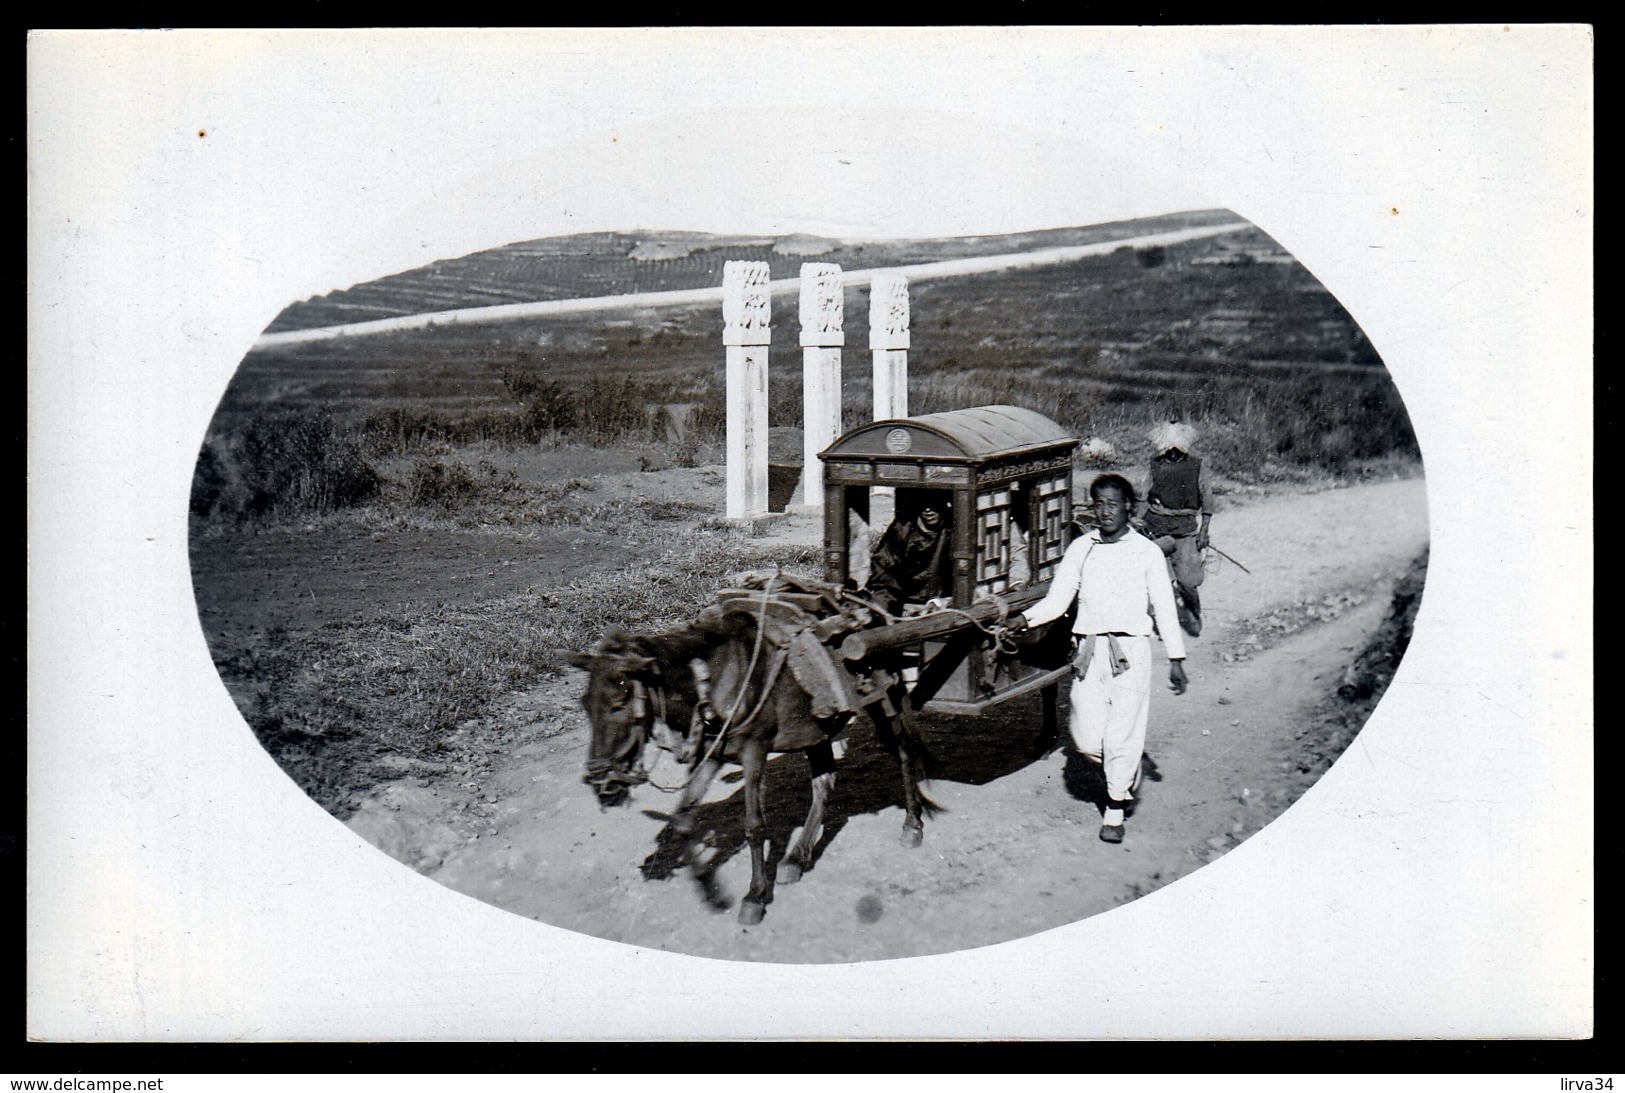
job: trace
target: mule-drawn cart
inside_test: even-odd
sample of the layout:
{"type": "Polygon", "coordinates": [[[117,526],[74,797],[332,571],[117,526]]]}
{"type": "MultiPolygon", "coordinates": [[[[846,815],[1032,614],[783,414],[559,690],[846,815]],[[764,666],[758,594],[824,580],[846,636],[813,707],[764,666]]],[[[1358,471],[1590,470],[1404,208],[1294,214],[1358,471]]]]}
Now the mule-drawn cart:
{"type": "Polygon", "coordinates": [[[928,498],[940,498],[952,515],[950,530],[951,584],[943,610],[927,611],[845,640],[841,652],[846,661],[859,663],[896,650],[919,662],[919,678],[911,687],[914,707],[929,713],[979,716],[1002,702],[1042,687],[1046,692],[1046,720],[1053,716],[1054,687],[1068,674],[1066,665],[1044,669],[1035,666],[1053,658],[1002,642],[988,642],[980,624],[995,622],[1041,598],[1068,544],[1072,522],[1072,457],[1079,440],[1042,414],[1015,406],[986,406],[910,418],[877,421],[847,432],[819,455],[824,467],[825,579],[839,585],[855,580],[854,545],[861,552],[879,502],[889,493],[898,519],[905,519],[928,498]]]}
{"type": "Polygon", "coordinates": [[[821,453],[825,498],[824,580],[762,574],[721,592],[690,624],[664,634],[640,636],[612,630],[594,651],[572,658],[592,674],[583,701],[593,727],[585,778],[606,806],[625,800],[629,786],[649,780],[642,762],[646,742],[677,755],[690,771],[670,824],[686,845],[684,856],[713,904],[726,903],[714,886],[713,868],[699,859],[694,811],[724,761],[742,765],[753,881],[741,907],[741,921],[758,922],[773,890],[764,855],[763,780],[769,754],[804,750],[811,766],[812,804],[800,838],[779,863],[778,880],[786,883],[811,866],[836,766],[832,743],[858,713],[866,713],[902,768],[905,844],[918,846],[923,834],[922,811],[932,806],[918,791],[925,753],[916,712],[976,717],[1011,699],[1039,691],[1044,717],[1035,751],[1054,744],[1058,686],[1070,671],[1064,619],[1019,636],[1009,633],[1004,620],[1042,597],[1070,538],[1073,437],[1041,414],[1013,406],[988,406],[911,418],[878,421],[847,432],[821,453]],[[889,502],[902,520],[927,500],[952,513],[946,533],[948,588],[926,603],[882,606],[858,580],[874,521],[889,502]]]}

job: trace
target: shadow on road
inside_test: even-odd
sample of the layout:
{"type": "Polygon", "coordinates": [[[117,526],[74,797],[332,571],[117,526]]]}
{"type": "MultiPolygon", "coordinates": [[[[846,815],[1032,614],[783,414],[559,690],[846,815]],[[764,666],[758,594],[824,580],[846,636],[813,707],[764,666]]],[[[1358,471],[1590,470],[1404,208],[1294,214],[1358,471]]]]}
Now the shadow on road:
{"type": "MultiPolygon", "coordinates": [[[[1104,811],[1110,798],[1101,765],[1080,754],[1069,742],[1065,745],[1066,761],[1063,770],[1063,784],[1072,797],[1104,811]]],[[[1147,754],[1142,757],[1140,790],[1137,796],[1143,796],[1146,784],[1162,781],[1162,775],[1153,757],[1147,754]]]]}
{"type": "MultiPolygon", "coordinates": [[[[1024,768],[1043,755],[1052,742],[1041,739],[1042,709],[1037,694],[1013,700],[985,718],[920,717],[920,729],[927,748],[926,774],[929,779],[983,786],[1024,768]]],[[[823,830],[813,850],[813,867],[852,817],[896,808],[902,835],[903,784],[900,769],[868,718],[859,716],[845,732],[846,757],[838,764],[835,783],[826,806],[823,830]]],[[[804,822],[811,800],[809,763],[804,752],[777,756],[768,764],[764,803],[768,845],[767,864],[770,877],[774,877],[796,830],[804,822]]],[[[708,860],[714,868],[748,848],[744,833],[745,794],[740,790],[724,800],[701,806],[696,817],[708,860]]],[[[667,825],[657,836],[655,849],[639,867],[646,880],[670,879],[682,864],[683,840],[667,825]]],[[[723,783],[739,780],[736,767],[722,774],[723,783]]],[[[720,906],[716,898],[706,899],[714,907],[720,906]]],[[[929,800],[928,785],[921,788],[929,800]]]]}

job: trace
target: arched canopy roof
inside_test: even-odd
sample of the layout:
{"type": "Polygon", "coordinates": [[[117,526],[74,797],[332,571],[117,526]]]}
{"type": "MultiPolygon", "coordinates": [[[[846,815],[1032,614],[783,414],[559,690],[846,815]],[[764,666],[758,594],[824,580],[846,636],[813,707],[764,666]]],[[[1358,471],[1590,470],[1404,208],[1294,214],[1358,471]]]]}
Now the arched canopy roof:
{"type": "Polygon", "coordinates": [[[845,433],[819,456],[825,459],[846,457],[887,459],[932,457],[980,463],[1044,449],[1076,446],[1078,439],[1047,417],[1029,409],[1007,405],[990,405],[907,418],[874,421],[845,433]]]}

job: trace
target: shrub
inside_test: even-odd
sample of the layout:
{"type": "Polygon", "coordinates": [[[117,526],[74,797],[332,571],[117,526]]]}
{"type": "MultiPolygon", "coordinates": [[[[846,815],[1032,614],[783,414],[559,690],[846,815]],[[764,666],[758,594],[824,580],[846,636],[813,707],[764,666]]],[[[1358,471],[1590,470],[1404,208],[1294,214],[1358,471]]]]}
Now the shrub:
{"type": "Polygon", "coordinates": [[[329,512],[363,503],[378,495],[383,480],[354,442],[335,433],[334,422],[326,413],[305,411],[255,417],[239,433],[209,438],[201,452],[193,484],[192,511],[199,516],[239,521],[255,517],[329,512]]]}
{"type": "Polygon", "coordinates": [[[704,446],[697,432],[691,428],[684,432],[676,444],[673,454],[673,462],[677,467],[692,468],[700,465],[704,446]]]}
{"type": "Polygon", "coordinates": [[[447,465],[436,461],[424,459],[414,463],[411,471],[408,499],[412,505],[437,505],[447,508],[478,496],[478,484],[465,465],[458,463],[447,465]]]}
{"type": "Polygon", "coordinates": [[[726,436],[726,408],[725,393],[720,384],[712,382],[703,388],[688,415],[685,427],[685,440],[691,437],[696,445],[721,442],[726,436]]]}
{"type": "Polygon", "coordinates": [[[582,424],[593,441],[612,442],[631,437],[642,439],[648,436],[651,415],[646,392],[641,385],[632,380],[595,378],[587,382],[583,396],[582,424]]]}
{"type": "Polygon", "coordinates": [[[449,442],[456,445],[466,445],[484,442],[510,446],[534,442],[536,438],[529,434],[522,412],[506,410],[487,410],[448,420],[446,427],[446,435],[449,442]]]}
{"type": "Polygon", "coordinates": [[[362,442],[369,452],[380,455],[401,455],[423,450],[431,444],[449,442],[451,429],[443,416],[432,411],[394,407],[390,407],[370,414],[362,421],[360,429],[362,442]]]}
{"type": "Polygon", "coordinates": [[[377,455],[439,454],[452,446],[487,443],[511,446],[535,443],[557,431],[569,428],[574,423],[573,397],[562,385],[549,384],[559,395],[539,394],[529,409],[517,410],[486,410],[452,416],[440,411],[390,408],[369,414],[360,425],[360,437],[368,452],[377,455]]]}
{"type": "Polygon", "coordinates": [[[503,365],[500,374],[502,383],[514,400],[522,405],[526,404],[543,382],[531,369],[518,365],[503,365]]]}
{"type": "Polygon", "coordinates": [[[787,373],[781,376],[776,375],[771,378],[771,396],[768,401],[768,424],[772,427],[801,427],[804,421],[804,394],[799,374],[787,373]]]}
{"type": "Polygon", "coordinates": [[[464,464],[455,462],[447,464],[428,459],[420,459],[413,464],[408,485],[408,502],[415,506],[436,506],[447,509],[482,500],[498,498],[520,490],[516,472],[510,468],[504,471],[488,460],[480,460],[477,476],[464,464]]]}
{"type": "Polygon", "coordinates": [[[568,389],[558,382],[542,380],[531,387],[525,400],[522,412],[523,429],[527,440],[533,443],[550,433],[573,430],[579,419],[575,398],[568,389]]]}
{"type": "Polygon", "coordinates": [[[658,443],[663,443],[674,438],[677,433],[676,423],[669,406],[662,404],[651,413],[649,423],[649,440],[658,443]]]}
{"type": "Polygon", "coordinates": [[[195,471],[190,493],[190,511],[197,516],[206,517],[211,515],[225,503],[231,488],[230,474],[226,462],[218,452],[214,441],[206,441],[201,451],[195,471]]]}

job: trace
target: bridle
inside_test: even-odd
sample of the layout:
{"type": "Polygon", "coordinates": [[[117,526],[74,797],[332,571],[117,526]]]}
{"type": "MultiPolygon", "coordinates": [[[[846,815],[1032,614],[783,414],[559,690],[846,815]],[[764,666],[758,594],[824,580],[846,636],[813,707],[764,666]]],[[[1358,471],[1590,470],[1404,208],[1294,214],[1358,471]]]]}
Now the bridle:
{"type": "MultiPolygon", "coordinates": [[[[608,757],[588,761],[585,781],[595,789],[602,791],[613,785],[629,786],[647,784],[668,793],[681,791],[687,785],[667,786],[653,780],[646,745],[653,738],[661,752],[670,752],[692,766],[698,750],[695,732],[702,739],[715,720],[704,713],[711,708],[704,690],[704,676],[695,668],[697,690],[702,696],[687,737],[680,735],[669,725],[669,689],[656,667],[653,683],[646,683],[638,674],[628,677],[631,692],[628,708],[631,731],[616,752],[608,757]]],[[[725,731],[717,733],[717,741],[725,735],[725,731]]]]}
{"type": "Polygon", "coordinates": [[[657,664],[653,671],[653,686],[634,673],[627,678],[632,690],[629,702],[630,722],[635,728],[612,756],[587,761],[584,781],[601,794],[612,785],[632,786],[646,783],[668,794],[683,791],[689,787],[702,764],[713,757],[722,741],[735,726],[750,723],[765,707],[788,655],[782,650],[774,657],[757,702],[745,719],[735,720],[763,648],[769,591],[764,585],[752,654],[728,715],[719,722],[709,696],[709,678],[697,661],[690,661],[699,698],[687,736],[680,736],[669,724],[669,691],[657,664]],[[660,751],[672,753],[689,766],[689,775],[681,785],[667,786],[652,779],[650,766],[645,760],[646,744],[653,737],[660,751]],[[711,740],[702,757],[699,747],[709,735],[711,740]]]}
{"type": "MultiPolygon", "coordinates": [[[[647,771],[641,760],[643,747],[647,734],[646,727],[640,724],[636,731],[630,732],[616,752],[609,756],[587,760],[584,781],[602,797],[614,784],[629,787],[647,781],[647,771]]],[[[642,685],[634,681],[632,703],[634,724],[643,717],[640,707],[644,705],[640,693],[642,685]]]]}

